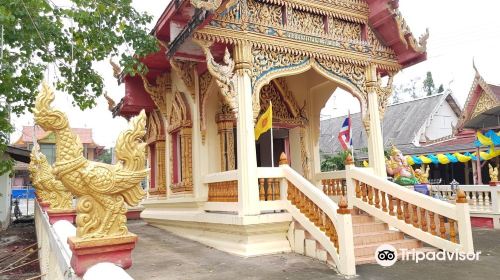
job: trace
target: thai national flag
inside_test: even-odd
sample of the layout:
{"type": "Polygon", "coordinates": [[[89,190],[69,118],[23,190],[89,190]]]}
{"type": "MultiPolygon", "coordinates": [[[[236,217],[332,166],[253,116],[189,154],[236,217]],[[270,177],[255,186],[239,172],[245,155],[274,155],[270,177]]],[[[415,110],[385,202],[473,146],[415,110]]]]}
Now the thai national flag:
{"type": "Polygon", "coordinates": [[[351,128],[351,119],[349,114],[348,116],[344,121],[338,135],[338,138],[344,150],[348,150],[351,149],[352,145],[351,128]]]}

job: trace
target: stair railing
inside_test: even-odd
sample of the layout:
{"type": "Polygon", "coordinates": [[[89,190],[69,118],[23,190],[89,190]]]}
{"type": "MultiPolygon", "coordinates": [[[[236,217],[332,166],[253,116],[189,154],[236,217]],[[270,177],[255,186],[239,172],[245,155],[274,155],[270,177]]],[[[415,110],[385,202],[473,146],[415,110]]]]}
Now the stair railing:
{"type": "Polygon", "coordinates": [[[346,177],[348,208],[357,207],[378,219],[417,239],[443,250],[473,253],[473,246],[469,207],[464,192],[459,190],[457,196],[456,204],[451,204],[411,190],[374,175],[366,170],[350,165],[346,165],[346,177]]]}
{"type": "Polygon", "coordinates": [[[333,201],[324,193],[301,175],[291,168],[286,161],[286,157],[283,153],[280,159],[280,168],[283,174],[284,179],[283,184],[286,189],[286,207],[288,211],[294,218],[298,222],[315,238],[328,253],[335,264],[340,273],[346,275],[356,275],[354,248],[352,220],[350,212],[347,208],[347,202],[344,198],[338,204],[333,201]]]}

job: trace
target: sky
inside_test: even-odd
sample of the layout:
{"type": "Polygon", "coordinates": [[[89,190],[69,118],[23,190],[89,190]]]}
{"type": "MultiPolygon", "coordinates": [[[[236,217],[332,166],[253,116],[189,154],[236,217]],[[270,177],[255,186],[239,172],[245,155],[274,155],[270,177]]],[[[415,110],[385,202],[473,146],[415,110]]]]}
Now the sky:
{"type": "MultiPolygon", "coordinates": [[[[500,14],[500,1],[486,0],[465,1],[461,0],[399,0],[399,8],[416,38],[423,34],[428,27],[430,34],[427,46],[428,60],[403,70],[395,78],[395,85],[406,84],[413,80],[420,78],[417,85],[421,85],[427,71],[431,71],[436,85],[443,84],[445,88],[450,88],[459,104],[463,106],[470,89],[474,76],[472,65],[473,58],[479,71],[488,83],[500,85],[500,73],[499,69],[500,61],[500,14]]],[[[56,100],[53,105],[67,112],[71,126],[93,128],[94,139],[96,143],[108,147],[113,146],[120,132],[128,126],[126,122],[122,117],[113,118],[108,110],[107,103],[104,97],[100,97],[95,108],[82,112],[71,105],[71,97],[62,93],[56,93],[56,100]]],[[[322,111],[322,117],[329,117],[347,114],[348,109],[351,113],[359,111],[359,103],[348,93],[338,89],[322,111]]],[[[124,96],[124,86],[118,86],[112,74],[112,70],[107,61],[94,64],[105,80],[105,89],[112,98],[117,102],[124,96]]],[[[170,0],[133,0],[133,6],[140,11],[145,11],[153,15],[152,28],[170,0]]],[[[30,113],[19,117],[13,117],[13,121],[16,127],[16,131],[11,137],[12,142],[18,139],[23,125],[33,125],[33,117],[30,113]]]]}

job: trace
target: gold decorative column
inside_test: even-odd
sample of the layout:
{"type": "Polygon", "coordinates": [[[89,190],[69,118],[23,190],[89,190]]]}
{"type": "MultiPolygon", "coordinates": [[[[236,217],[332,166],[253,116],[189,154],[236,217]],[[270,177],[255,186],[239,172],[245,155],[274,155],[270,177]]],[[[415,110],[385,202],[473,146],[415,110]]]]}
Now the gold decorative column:
{"type": "MultiPolygon", "coordinates": [[[[218,133],[220,138],[221,164],[221,171],[225,171],[234,170],[236,167],[236,161],[234,150],[234,136],[235,118],[233,114],[229,112],[223,112],[218,114],[216,120],[218,128],[218,133]]],[[[225,111],[224,106],[223,107],[223,111],[225,111]]]]}
{"type": "Polygon", "coordinates": [[[387,176],[385,164],[384,149],[382,132],[381,128],[381,124],[379,97],[377,93],[380,86],[379,80],[377,74],[377,70],[376,65],[370,65],[366,67],[366,86],[368,105],[368,116],[369,116],[367,132],[368,138],[368,144],[369,160],[370,164],[374,169],[375,174],[386,179],[387,176]]]}
{"type": "Polygon", "coordinates": [[[157,176],[156,180],[157,184],[157,189],[159,194],[165,194],[166,192],[166,172],[165,145],[165,140],[161,140],[156,142],[156,155],[157,167],[156,171],[157,176]]]}

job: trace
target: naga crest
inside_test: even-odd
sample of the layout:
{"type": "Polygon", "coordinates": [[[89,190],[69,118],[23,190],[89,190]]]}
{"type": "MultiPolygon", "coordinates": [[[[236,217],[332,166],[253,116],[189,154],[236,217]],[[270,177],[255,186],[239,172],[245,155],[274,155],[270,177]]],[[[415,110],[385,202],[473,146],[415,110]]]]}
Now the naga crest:
{"type": "Polygon", "coordinates": [[[37,96],[35,103],[35,107],[33,111],[35,118],[35,122],[46,131],[52,131],[64,129],[68,126],[68,122],[66,116],[61,111],[55,110],[51,107],[51,104],[55,98],[54,91],[50,88],[48,84],[44,82],[41,90],[37,96]]]}

